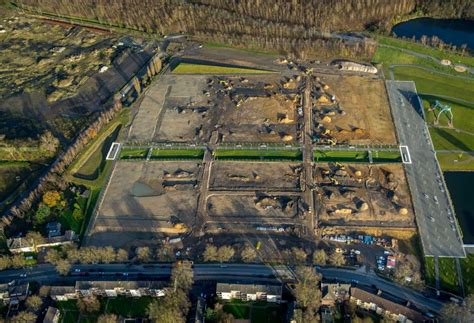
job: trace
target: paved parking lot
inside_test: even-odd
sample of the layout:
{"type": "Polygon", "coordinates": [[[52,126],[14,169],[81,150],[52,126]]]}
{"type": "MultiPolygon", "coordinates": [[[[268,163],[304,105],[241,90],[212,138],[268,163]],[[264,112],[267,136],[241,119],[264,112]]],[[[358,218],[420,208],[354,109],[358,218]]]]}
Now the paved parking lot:
{"type": "Polygon", "coordinates": [[[453,207],[448,195],[446,186],[435,153],[425,121],[421,105],[416,90],[414,82],[408,81],[387,81],[387,89],[399,140],[401,146],[407,146],[402,150],[408,155],[406,160],[412,163],[405,162],[404,164],[412,196],[418,226],[425,255],[429,256],[452,257],[466,257],[460,233],[456,221],[453,207]]]}

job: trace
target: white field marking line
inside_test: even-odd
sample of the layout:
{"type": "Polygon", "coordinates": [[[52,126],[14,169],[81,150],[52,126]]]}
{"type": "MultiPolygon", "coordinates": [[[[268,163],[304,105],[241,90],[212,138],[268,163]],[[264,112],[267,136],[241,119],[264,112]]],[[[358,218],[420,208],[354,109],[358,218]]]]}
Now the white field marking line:
{"type": "Polygon", "coordinates": [[[111,146],[107,155],[106,160],[115,160],[117,156],[117,155],[120,150],[121,143],[114,142],[111,146]],[[112,157],[111,155],[114,149],[114,147],[117,147],[112,157]]]}
{"type": "Polygon", "coordinates": [[[405,164],[412,164],[412,162],[408,147],[409,146],[404,145],[400,145],[399,148],[400,148],[400,152],[402,157],[402,162],[405,164]],[[406,151],[406,155],[405,153],[406,151]]]}

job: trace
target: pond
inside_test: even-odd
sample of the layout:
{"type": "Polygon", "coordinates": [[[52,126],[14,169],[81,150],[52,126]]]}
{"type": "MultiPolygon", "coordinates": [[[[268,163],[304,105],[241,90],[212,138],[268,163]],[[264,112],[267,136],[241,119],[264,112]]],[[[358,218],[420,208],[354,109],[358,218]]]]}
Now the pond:
{"type": "Polygon", "coordinates": [[[418,18],[410,20],[398,24],[393,27],[391,31],[399,37],[405,37],[410,38],[414,37],[419,40],[424,35],[430,37],[435,35],[445,43],[459,46],[466,44],[471,51],[474,51],[474,20],[450,19],[418,18]]]}
{"type": "Polygon", "coordinates": [[[474,172],[445,172],[444,175],[455,209],[458,220],[463,232],[463,241],[467,244],[474,244],[474,191],[472,186],[474,183],[474,172]]]}

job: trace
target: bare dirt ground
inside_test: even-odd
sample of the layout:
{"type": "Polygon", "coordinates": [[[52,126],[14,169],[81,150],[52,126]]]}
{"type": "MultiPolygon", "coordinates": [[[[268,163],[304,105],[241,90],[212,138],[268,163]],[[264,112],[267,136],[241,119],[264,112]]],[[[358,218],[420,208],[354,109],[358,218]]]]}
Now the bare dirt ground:
{"type": "MultiPolygon", "coordinates": [[[[297,215],[298,196],[276,196],[264,194],[243,195],[239,194],[238,195],[210,194],[207,199],[207,209],[209,217],[223,217],[228,220],[232,220],[236,222],[256,221],[257,223],[262,218],[291,218],[297,215]],[[248,219],[250,217],[253,219],[248,219]]],[[[266,222],[274,223],[270,219],[266,222]]]]}
{"type": "Polygon", "coordinates": [[[377,165],[355,164],[343,165],[343,168],[330,164],[318,164],[315,168],[315,179],[319,186],[318,194],[321,205],[319,215],[320,220],[325,224],[337,225],[397,226],[414,226],[414,217],[407,182],[401,165],[377,165]]]}
{"type": "Polygon", "coordinates": [[[293,77],[283,78],[279,75],[268,75],[264,76],[258,76],[235,78],[219,78],[211,80],[212,84],[211,97],[225,108],[218,121],[220,134],[223,142],[294,142],[299,139],[297,106],[300,97],[297,88],[299,84],[293,77]]]}
{"type": "Polygon", "coordinates": [[[147,141],[170,142],[204,142],[210,135],[210,131],[212,128],[212,110],[203,94],[206,79],[204,76],[186,75],[175,76],[167,74],[162,76],[146,93],[133,122],[129,137],[129,141],[147,141]]]}
{"type": "MultiPolygon", "coordinates": [[[[321,82],[330,87],[324,91],[328,98],[334,95],[344,113],[329,114],[330,122],[323,120],[322,116],[315,121],[321,123],[325,129],[329,129],[331,137],[336,138],[339,143],[345,142],[351,144],[396,144],[396,139],[395,130],[391,116],[388,100],[383,80],[360,76],[341,75],[337,76],[327,75],[321,76],[321,82]]],[[[314,111],[324,110],[328,105],[317,102],[318,108],[314,111]]]]}
{"type": "Polygon", "coordinates": [[[211,172],[209,184],[210,190],[248,190],[287,191],[300,191],[301,164],[293,163],[257,162],[218,161],[214,161],[211,166],[211,172]]]}
{"type": "Polygon", "coordinates": [[[157,237],[175,235],[189,231],[193,226],[195,219],[198,193],[197,188],[197,179],[201,170],[200,164],[195,162],[159,162],[155,161],[145,162],[136,161],[132,162],[120,161],[116,165],[97,216],[88,245],[101,245],[124,246],[133,243],[133,239],[142,240],[142,234],[157,237]],[[115,233],[123,234],[123,238],[114,241],[115,233]]]}

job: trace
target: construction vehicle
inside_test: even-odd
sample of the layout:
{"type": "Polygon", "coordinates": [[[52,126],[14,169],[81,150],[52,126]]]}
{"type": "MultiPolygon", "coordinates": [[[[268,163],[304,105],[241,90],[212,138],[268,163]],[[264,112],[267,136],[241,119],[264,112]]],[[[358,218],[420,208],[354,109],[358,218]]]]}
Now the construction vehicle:
{"type": "Polygon", "coordinates": [[[345,170],[345,166],[338,162],[335,162],[335,165],[339,168],[337,169],[344,170],[345,170]]]}
{"type": "Polygon", "coordinates": [[[329,178],[332,184],[335,185],[339,185],[339,183],[335,178],[331,177],[329,178]]]}

